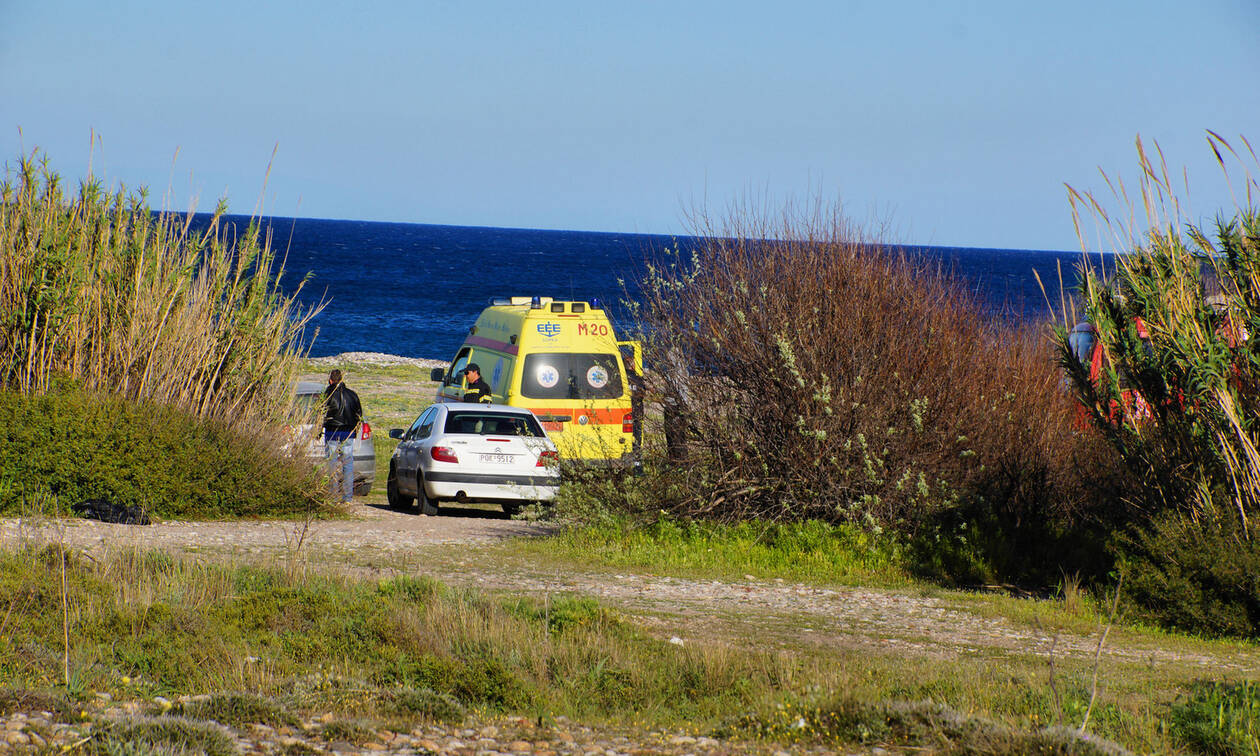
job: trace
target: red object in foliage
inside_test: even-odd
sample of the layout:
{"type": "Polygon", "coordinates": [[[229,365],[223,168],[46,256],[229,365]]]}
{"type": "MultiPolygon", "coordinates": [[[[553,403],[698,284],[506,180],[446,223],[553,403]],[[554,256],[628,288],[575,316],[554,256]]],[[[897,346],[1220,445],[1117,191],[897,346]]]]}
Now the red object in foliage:
{"type": "MultiPolygon", "coordinates": [[[[1089,379],[1095,386],[1099,386],[1104,364],[1104,350],[1094,325],[1085,320],[1075,326],[1069,336],[1069,345],[1078,360],[1088,367],[1089,379]]],[[[1120,401],[1112,400],[1108,409],[1108,421],[1116,425],[1127,419],[1140,422],[1150,419],[1152,415],[1151,407],[1142,395],[1127,385],[1127,378],[1121,375],[1120,401]]],[[[1149,347],[1150,334],[1141,318],[1134,318],[1139,338],[1149,347]]],[[[1088,425],[1088,412],[1084,406],[1078,406],[1077,423],[1083,427],[1088,425]]]]}

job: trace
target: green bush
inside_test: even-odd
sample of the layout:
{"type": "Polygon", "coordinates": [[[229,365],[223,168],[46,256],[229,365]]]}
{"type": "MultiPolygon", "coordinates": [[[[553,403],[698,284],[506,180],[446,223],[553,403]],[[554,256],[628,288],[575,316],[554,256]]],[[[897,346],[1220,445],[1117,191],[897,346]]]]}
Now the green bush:
{"type": "Polygon", "coordinates": [[[1224,756],[1250,756],[1260,752],[1260,684],[1252,682],[1229,683],[1212,681],[1203,681],[1193,686],[1188,696],[1182,697],[1173,705],[1170,720],[1172,734],[1196,752],[1224,756]]]}
{"type": "Polygon", "coordinates": [[[1163,512],[1144,525],[1134,526],[1116,536],[1115,547],[1124,571],[1124,602],[1128,613],[1166,627],[1207,635],[1252,638],[1260,636],[1260,540],[1246,538],[1236,513],[1216,511],[1195,521],[1177,512],[1163,512]]]}
{"type": "Polygon", "coordinates": [[[735,728],[761,737],[794,742],[825,742],[889,746],[939,754],[1036,754],[1046,756],[1108,756],[1128,753],[1117,744],[1062,727],[1027,732],[971,715],[967,715],[930,701],[871,703],[845,699],[819,706],[783,707],[771,713],[745,716],[736,723],[735,728]]]}
{"type": "Polygon", "coordinates": [[[307,512],[318,505],[319,479],[315,467],[302,459],[289,459],[261,433],[253,437],[218,420],[198,420],[182,411],[162,405],[97,394],[64,385],[45,395],[27,396],[0,389],[0,422],[7,430],[0,438],[0,512],[17,513],[48,495],[55,496],[62,511],[87,499],[103,499],[120,505],[144,507],[151,515],[164,518],[221,518],[270,516],[307,512]]]}
{"type": "Polygon", "coordinates": [[[255,694],[243,693],[218,693],[210,696],[206,699],[177,704],[172,713],[196,720],[209,720],[232,727],[241,728],[254,723],[276,727],[285,726],[296,727],[300,725],[298,717],[285,709],[275,702],[255,694]]]}

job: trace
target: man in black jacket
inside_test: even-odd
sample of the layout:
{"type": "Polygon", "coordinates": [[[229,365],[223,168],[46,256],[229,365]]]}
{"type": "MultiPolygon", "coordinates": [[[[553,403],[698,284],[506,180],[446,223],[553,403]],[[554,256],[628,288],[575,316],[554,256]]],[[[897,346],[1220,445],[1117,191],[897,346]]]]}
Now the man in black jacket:
{"type": "Polygon", "coordinates": [[[469,363],[464,371],[467,382],[468,392],[463,396],[463,401],[468,403],[491,402],[492,387],[481,377],[479,364],[469,363]]]}
{"type": "Polygon", "coordinates": [[[337,469],[341,470],[341,502],[347,503],[351,502],[354,481],[353,466],[353,446],[362,417],[360,401],[356,393],[343,384],[341,370],[333,369],[329,375],[329,384],[324,393],[325,410],[324,427],[325,452],[328,459],[330,477],[333,487],[333,494],[337,496],[337,469]]]}

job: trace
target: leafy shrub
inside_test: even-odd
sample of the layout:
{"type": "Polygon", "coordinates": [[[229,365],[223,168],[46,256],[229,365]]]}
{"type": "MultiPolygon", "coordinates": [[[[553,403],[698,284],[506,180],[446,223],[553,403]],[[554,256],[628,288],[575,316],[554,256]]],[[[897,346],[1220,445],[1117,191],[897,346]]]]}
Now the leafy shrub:
{"type": "Polygon", "coordinates": [[[226,725],[238,728],[255,723],[276,727],[285,725],[295,727],[301,723],[298,718],[273,701],[255,694],[243,693],[220,693],[211,695],[208,699],[179,704],[173,712],[198,720],[211,720],[226,725]]]}
{"type": "Polygon", "coordinates": [[[265,516],[309,511],[318,505],[319,482],[316,469],[304,460],[288,458],[277,448],[275,439],[247,433],[215,419],[199,420],[175,408],[62,386],[47,394],[29,397],[0,389],[0,422],[8,429],[0,441],[0,512],[14,513],[43,493],[54,495],[64,509],[88,499],[103,499],[116,504],[142,507],[155,516],[174,518],[215,518],[265,516]]]}
{"type": "Polygon", "coordinates": [[[1188,696],[1181,697],[1172,707],[1170,721],[1172,733],[1187,746],[1199,753],[1223,756],[1241,756],[1260,753],[1260,684],[1246,681],[1236,683],[1204,681],[1194,685],[1188,696]]]}
{"type": "Polygon", "coordinates": [[[410,719],[418,716],[427,719],[451,723],[458,723],[464,720],[465,714],[464,708],[456,698],[448,694],[437,693],[428,688],[394,690],[385,697],[384,710],[389,714],[410,719]]]}
{"type": "Polygon", "coordinates": [[[1128,613],[1166,627],[1199,634],[1252,638],[1260,636],[1260,539],[1245,537],[1245,531],[1235,512],[1216,511],[1195,521],[1184,514],[1170,511],[1155,515],[1149,522],[1131,526],[1116,536],[1115,547],[1124,570],[1124,601],[1128,613]]]}
{"type": "MultiPolygon", "coordinates": [[[[677,516],[776,522],[818,520],[914,533],[938,516],[968,505],[990,516],[975,521],[998,529],[989,542],[1006,542],[1009,528],[1026,530],[1025,542],[1041,544],[1043,528],[1075,524],[1088,496],[1075,470],[1082,451],[1046,340],[1034,329],[1019,332],[995,324],[960,285],[929,264],[873,242],[841,218],[822,212],[797,217],[788,211],[782,221],[767,222],[750,213],[736,215],[719,228],[700,222],[694,251],[664,250],[642,281],[643,302],[635,310],[656,375],[648,376],[649,403],[662,407],[665,444],[657,450],[677,495],[663,505],[677,516]]],[[[1024,562],[1058,564],[1053,550],[1024,555],[1024,562]]]]}
{"type": "Polygon", "coordinates": [[[830,704],[779,709],[767,715],[750,715],[736,722],[736,729],[753,733],[760,737],[795,742],[817,741],[892,746],[943,754],[1040,754],[1046,756],[1106,756],[1127,753],[1118,745],[1064,728],[1052,728],[1026,733],[976,716],[969,716],[930,701],[912,702],[865,703],[853,700],[842,700],[830,704]]]}
{"type": "Polygon", "coordinates": [[[321,729],[321,734],[325,740],[332,742],[339,741],[348,742],[357,745],[364,745],[377,739],[376,733],[367,722],[359,720],[349,720],[339,719],[326,723],[321,729]]]}
{"type": "Polygon", "coordinates": [[[132,717],[105,723],[84,746],[84,752],[97,756],[119,753],[130,754],[171,753],[197,753],[209,756],[235,756],[237,751],[233,738],[219,725],[191,720],[176,716],[132,717]]]}

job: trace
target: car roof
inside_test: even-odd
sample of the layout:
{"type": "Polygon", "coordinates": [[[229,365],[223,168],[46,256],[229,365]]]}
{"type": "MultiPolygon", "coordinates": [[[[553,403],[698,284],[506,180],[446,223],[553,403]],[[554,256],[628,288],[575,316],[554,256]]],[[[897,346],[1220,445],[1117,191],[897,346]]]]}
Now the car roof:
{"type": "Polygon", "coordinates": [[[530,415],[534,414],[528,409],[508,405],[477,403],[436,403],[430,406],[446,407],[449,411],[475,411],[493,414],[516,415],[530,415]]]}
{"type": "Polygon", "coordinates": [[[300,395],[320,394],[324,391],[325,385],[314,381],[298,381],[296,385],[295,394],[300,395]]]}

